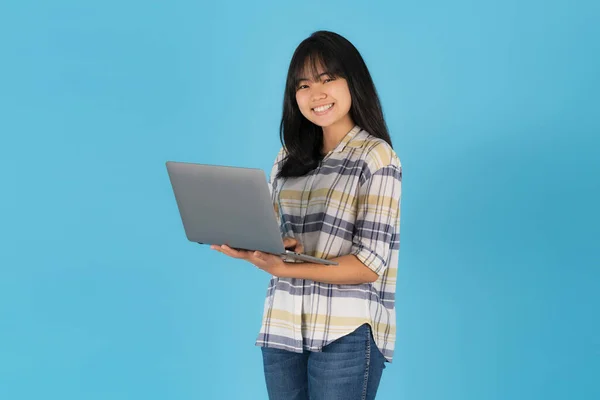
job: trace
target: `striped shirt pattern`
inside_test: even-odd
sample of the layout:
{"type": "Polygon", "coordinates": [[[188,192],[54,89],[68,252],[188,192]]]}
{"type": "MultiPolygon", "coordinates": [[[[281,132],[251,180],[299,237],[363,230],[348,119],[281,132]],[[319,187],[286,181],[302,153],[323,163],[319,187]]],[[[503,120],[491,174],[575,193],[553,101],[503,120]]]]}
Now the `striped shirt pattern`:
{"type": "Polygon", "coordinates": [[[356,126],[346,134],[337,147],[326,155],[316,169],[301,177],[289,178],[275,178],[286,155],[285,148],[281,148],[273,165],[269,180],[272,199],[283,237],[294,237],[303,244],[305,254],[327,259],[353,254],[380,277],[374,282],[359,284],[330,284],[301,279],[271,277],[264,305],[264,314],[256,345],[289,350],[294,352],[321,351],[324,346],[351,332],[364,323],[371,325],[375,343],[388,362],[392,362],[396,333],[395,296],[399,248],[400,208],[402,170],[399,158],[391,147],[384,141],[356,126]]]}

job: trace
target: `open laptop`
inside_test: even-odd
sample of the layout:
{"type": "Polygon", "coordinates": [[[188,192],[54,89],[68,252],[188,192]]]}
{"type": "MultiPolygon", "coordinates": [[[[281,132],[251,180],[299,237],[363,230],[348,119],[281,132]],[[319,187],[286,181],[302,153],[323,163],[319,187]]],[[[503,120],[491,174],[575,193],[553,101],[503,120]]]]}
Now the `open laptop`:
{"type": "Polygon", "coordinates": [[[282,256],[285,261],[302,261],[330,265],[338,265],[333,261],[314,257],[298,253],[285,249],[273,205],[265,173],[260,169],[224,166],[168,161],[166,165],[186,235],[190,241],[208,245],[219,245],[226,244],[234,249],[255,250],[282,256]]]}

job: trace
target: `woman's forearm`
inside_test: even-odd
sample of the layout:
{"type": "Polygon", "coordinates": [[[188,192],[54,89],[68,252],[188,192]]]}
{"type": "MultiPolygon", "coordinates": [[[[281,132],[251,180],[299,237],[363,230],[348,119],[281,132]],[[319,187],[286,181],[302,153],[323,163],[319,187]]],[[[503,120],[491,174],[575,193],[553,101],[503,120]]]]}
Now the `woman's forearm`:
{"type": "Polygon", "coordinates": [[[338,263],[338,265],[326,265],[311,263],[289,263],[283,268],[281,273],[275,274],[280,277],[304,279],[331,284],[357,284],[373,282],[379,278],[377,274],[366,266],[354,255],[348,255],[332,259],[338,263]]]}

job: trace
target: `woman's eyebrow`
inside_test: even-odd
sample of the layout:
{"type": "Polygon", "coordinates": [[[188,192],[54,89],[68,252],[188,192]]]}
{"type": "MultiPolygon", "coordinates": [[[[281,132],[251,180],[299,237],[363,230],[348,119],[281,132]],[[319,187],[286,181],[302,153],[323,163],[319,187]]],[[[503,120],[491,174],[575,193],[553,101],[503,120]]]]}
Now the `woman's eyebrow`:
{"type": "MultiPolygon", "coordinates": [[[[302,77],[297,79],[298,82],[310,80],[308,78],[302,77]]],[[[320,74],[319,73],[318,78],[319,78],[325,75],[331,75],[331,74],[327,72],[324,72],[320,74]]]]}

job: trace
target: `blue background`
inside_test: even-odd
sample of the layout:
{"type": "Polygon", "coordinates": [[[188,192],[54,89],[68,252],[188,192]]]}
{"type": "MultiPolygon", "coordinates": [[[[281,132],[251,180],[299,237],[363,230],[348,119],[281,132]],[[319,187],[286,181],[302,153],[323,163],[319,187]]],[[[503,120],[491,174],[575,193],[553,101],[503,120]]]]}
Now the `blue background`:
{"type": "Polygon", "coordinates": [[[360,2],[336,1],[270,2],[132,1],[11,1],[0,3],[0,399],[266,399],[259,347],[254,347],[269,277],[255,268],[186,241],[163,162],[173,160],[255,167],[268,171],[279,148],[278,129],[286,70],[295,47],[315,29],[330,29],[348,37],[363,54],[377,85],[394,143],[404,169],[400,268],[397,292],[398,338],[395,362],[386,368],[378,399],[460,400],[505,399],[600,399],[600,301],[599,214],[600,7],[597,1],[468,1],[360,2]]]}

